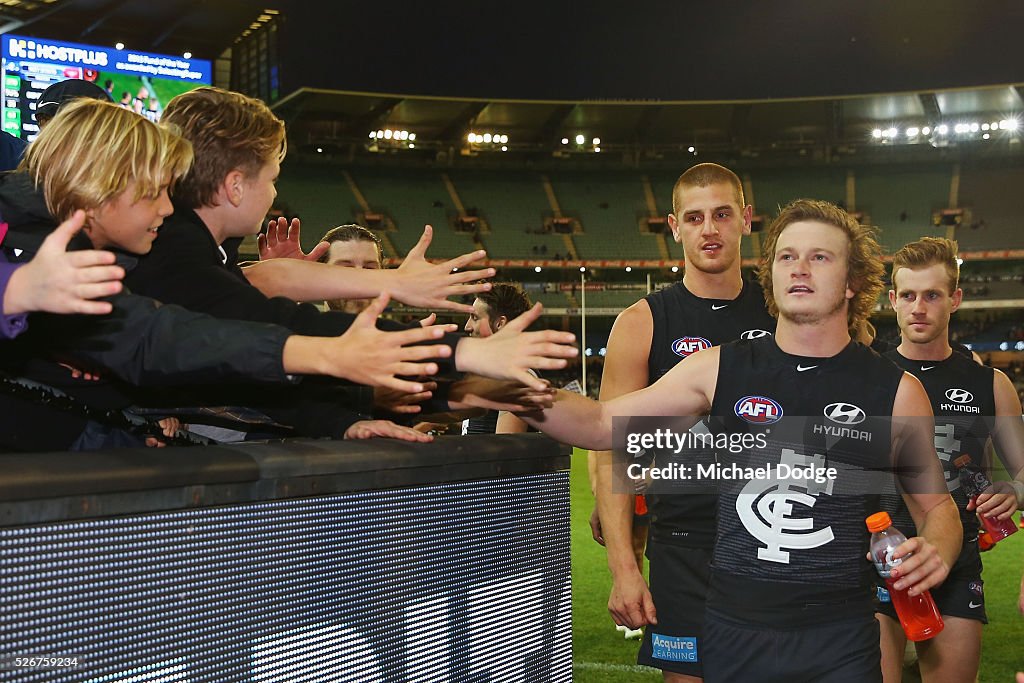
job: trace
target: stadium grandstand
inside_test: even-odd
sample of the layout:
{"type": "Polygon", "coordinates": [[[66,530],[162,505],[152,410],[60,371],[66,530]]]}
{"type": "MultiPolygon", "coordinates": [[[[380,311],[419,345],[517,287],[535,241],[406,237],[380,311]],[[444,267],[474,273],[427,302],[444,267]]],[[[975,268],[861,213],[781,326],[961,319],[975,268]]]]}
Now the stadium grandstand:
{"type": "MultiPolygon", "coordinates": [[[[1024,11],[984,2],[976,9],[894,7],[876,0],[857,10],[834,3],[687,3],[688,8],[624,11],[615,19],[576,7],[442,7],[262,0],[7,0],[0,3],[5,75],[4,132],[31,144],[41,131],[31,115],[44,87],[67,77],[89,80],[155,122],[171,98],[205,84],[261,100],[287,128],[276,198],[265,220],[300,219],[302,252],[311,253],[330,229],[354,222],[374,233],[385,268],[397,268],[432,225],[428,259],[435,264],[481,249],[498,282],[514,283],[545,310],[530,329],[574,333],[580,353],[562,369],[541,373],[550,384],[597,397],[616,316],[638,301],[681,280],[687,264],[669,223],[677,177],[694,164],[713,161],[737,172],[754,220],[741,246],[742,277],[754,282],[765,231],[786,204],[800,198],[827,199],[877,231],[887,265],[901,246],[926,236],[957,240],[964,301],[951,320],[949,336],[1007,375],[1024,399],[1024,77],[1014,50],[1024,11]],[[737,35],[714,38],[707,26],[736,27],[737,35]],[[665,35],[698,25],[700,36],[665,35]]],[[[541,435],[444,437],[421,448],[386,430],[361,443],[297,428],[346,396],[360,417],[396,418],[409,407],[348,383],[304,379],[277,360],[285,389],[268,399],[267,415],[232,402],[261,400],[265,385],[251,382],[190,410],[203,429],[162,452],[104,447],[79,462],[72,453],[0,453],[0,563],[5,600],[0,602],[0,678],[19,681],[314,681],[604,683],[663,681],[660,671],[636,664],[639,642],[623,639],[608,616],[608,555],[591,538],[587,455],[541,435]],[[30,674],[11,668],[27,653],[62,660],[81,656],[86,677],[47,665],[30,674]]],[[[985,555],[987,614],[979,681],[1008,681],[1023,668],[1022,532],[985,555]]],[[[411,327],[431,313],[462,329],[476,297],[464,294],[459,312],[392,300],[383,317],[411,327]]],[[[114,413],[151,428],[167,394],[161,378],[141,406],[79,410],[82,421],[114,413]]],[[[259,261],[268,231],[218,242],[215,267],[259,261]]],[[[898,342],[900,328],[884,291],[871,318],[880,341],[898,342]]],[[[273,304],[332,306],[331,296],[301,297],[292,280],[284,293],[259,288],[273,304]]],[[[402,425],[444,433],[446,414],[402,425]]],[[[60,392],[31,399],[49,409],[76,403],[60,392]]],[[[36,391],[39,383],[18,377],[15,392],[36,391]]],[[[260,315],[249,322],[288,324],[260,315]]],[[[108,372],[100,365],[101,400],[108,372]]],[[[909,663],[903,680],[920,675],[909,663]]]]}
{"type": "MultiPolygon", "coordinates": [[[[551,316],[572,315],[581,308],[582,281],[588,292],[589,315],[610,318],[648,292],[677,279],[683,256],[664,219],[671,210],[671,188],[679,171],[699,161],[717,161],[737,170],[754,213],[754,234],[742,245],[745,268],[752,269],[760,256],[758,233],[771,222],[780,207],[799,197],[824,198],[846,208],[866,224],[876,226],[887,254],[924,235],[955,238],[960,245],[965,282],[977,271],[989,272],[987,287],[969,289],[965,309],[1016,309],[1022,304],[1017,276],[1024,267],[1020,222],[1024,206],[1014,188],[1024,170],[1021,87],[1002,86],[786,101],[569,103],[503,100],[466,102],[462,99],[298,90],[273,105],[290,124],[292,148],[279,184],[280,198],[309,225],[324,226],[371,216],[398,259],[415,241],[423,224],[435,225],[434,258],[452,256],[478,245],[505,277],[536,286],[551,316]]],[[[308,247],[314,245],[318,228],[303,234],[308,247]]],[[[609,321],[595,320],[596,329],[608,329],[609,321]]]]}

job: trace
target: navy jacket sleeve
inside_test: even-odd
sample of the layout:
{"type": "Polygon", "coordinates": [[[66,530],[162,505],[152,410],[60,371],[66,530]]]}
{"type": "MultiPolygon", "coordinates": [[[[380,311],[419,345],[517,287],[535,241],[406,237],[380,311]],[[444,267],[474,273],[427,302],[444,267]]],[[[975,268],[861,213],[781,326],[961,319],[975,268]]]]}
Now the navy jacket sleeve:
{"type": "Polygon", "coordinates": [[[30,318],[32,328],[25,336],[38,354],[44,347],[47,352],[74,360],[84,368],[102,367],[123,380],[136,385],[164,385],[205,384],[228,381],[286,382],[290,380],[283,367],[283,346],[291,333],[279,326],[238,321],[225,321],[129,293],[122,293],[108,299],[114,304],[113,313],[104,316],[33,314],[30,318]]]}
{"type": "MultiPolygon", "coordinates": [[[[128,273],[125,284],[136,293],[217,317],[281,325],[298,334],[313,336],[340,336],[351,326],[356,316],[341,312],[322,312],[313,304],[298,303],[283,297],[269,298],[248,282],[240,268],[232,262],[224,264],[215,242],[194,212],[176,205],[175,214],[168,219],[151,253],[139,259],[139,264],[128,273]]],[[[462,336],[449,334],[437,342],[450,346],[453,354],[447,359],[437,359],[441,373],[454,371],[455,347],[462,336]]],[[[380,320],[377,327],[386,330],[399,330],[409,327],[393,321],[380,320]]]]}

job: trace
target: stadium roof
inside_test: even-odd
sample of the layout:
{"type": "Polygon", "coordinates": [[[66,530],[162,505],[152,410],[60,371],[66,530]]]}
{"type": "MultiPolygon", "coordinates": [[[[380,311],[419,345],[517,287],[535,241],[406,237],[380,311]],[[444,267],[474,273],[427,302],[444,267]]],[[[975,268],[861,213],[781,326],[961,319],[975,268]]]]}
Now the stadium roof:
{"type": "Polygon", "coordinates": [[[98,44],[124,43],[132,49],[215,58],[249,27],[262,10],[272,8],[283,13],[280,62],[283,93],[303,87],[485,98],[716,100],[762,99],[944,89],[1024,81],[1024,45],[1018,35],[1024,15],[1024,4],[997,0],[977,0],[971,3],[894,3],[889,0],[765,0],[607,3],[581,3],[570,0],[521,0],[517,2],[388,3],[316,2],[302,0],[3,0],[0,4],[0,32],[98,44]]]}
{"type": "Polygon", "coordinates": [[[716,101],[544,101],[430,97],[390,94],[349,92],[302,88],[274,104],[276,112],[287,121],[293,144],[332,152],[408,150],[408,139],[369,137],[377,131],[414,133],[416,150],[447,150],[466,155],[496,153],[503,144],[513,153],[568,155],[593,152],[598,146],[603,153],[633,152],[656,157],[662,154],[725,153],[756,156],[773,152],[819,153],[824,148],[836,153],[916,143],[935,149],[973,142],[989,144],[1019,140],[1018,129],[1024,128],[1024,83],[950,90],[799,99],[716,101]],[[508,135],[508,143],[471,144],[468,134],[508,135]],[[576,135],[583,135],[583,144],[576,144],[576,135]]]}
{"type": "MultiPolygon", "coordinates": [[[[467,133],[508,135],[507,152],[533,154],[625,153],[656,159],[661,155],[720,152],[749,157],[779,153],[836,155],[852,149],[902,142],[906,128],[1000,121],[1023,112],[1024,61],[1018,33],[1024,5],[989,0],[941,6],[869,0],[852,5],[838,0],[782,0],[729,3],[701,0],[684,3],[581,4],[572,2],[468,3],[463,7],[433,3],[377,5],[268,0],[7,0],[0,1],[0,31],[97,44],[125,43],[129,48],[214,59],[269,6],[282,11],[281,91],[289,94],[275,105],[300,147],[356,153],[393,150],[386,141],[369,140],[370,131],[408,131],[421,152],[474,155],[501,149],[465,143],[467,133]],[[899,139],[872,140],[873,131],[895,129],[899,139]],[[896,94],[856,95],[883,89],[896,94]]],[[[952,136],[934,141],[941,148],[958,141],[952,136]]]]}
{"type": "Polygon", "coordinates": [[[13,33],[89,44],[108,45],[122,42],[131,49],[158,53],[179,54],[189,51],[197,58],[213,60],[229,47],[237,36],[254,21],[268,3],[264,0],[219,0],[212,2],[193,0],[4,0],[0,5],[0,33],[13,33]]]}

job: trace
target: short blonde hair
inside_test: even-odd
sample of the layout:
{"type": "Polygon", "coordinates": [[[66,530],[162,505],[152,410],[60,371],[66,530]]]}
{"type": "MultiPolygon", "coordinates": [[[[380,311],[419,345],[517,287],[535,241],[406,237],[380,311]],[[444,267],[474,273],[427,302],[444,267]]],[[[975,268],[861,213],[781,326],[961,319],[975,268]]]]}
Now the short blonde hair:
{"type": "Polygon", "coordinates": [[[133,112],[109,102],[81,98],[64,106],[27,149],[18,169],[28,172],[35,186],[43,191],[47,208],[57,221],[65,220],[76,210],[97,208],[124,192],[131,181],[135,181],[134,202],[145,196],[156,196],[165,185],[171,185],[186,173],[192,161],[192,146],[181,137],[133,112]]]}
{"type": "Polygon", "coordinates": [[[882,259],[882,250],[877,240],[875,228],[861,225],[846,210],[826,201],[806,199],[798,199],[785,206],[766,231],[762,243],[762,257],[758,270],[758,276],[764,290],[768,310],[773,316],[778,317],[778,308],[774,299],[772,271],[778,238],[785,228],[794,223],[804,221],[814,221],[837,227],[846,235],[850,248],[848,259],[847,286],[856,293],[848,305],[848,327],[852,333],[859,331],[870,316],[877,304],[878,298],[885,288],[884,278],[885,270],[882,259]]]}
{"type": "Polygon", "coordinates": [[[937,264],[943,265],[949,277],[949,294],[953,294],[958,287],[959,275],[959,267],[957,257],[959,247],[956,241],[944,238],[923,237],[902,247],[893,257],[892,270],[893,286],[896,290],[896,273],[899,268],[921,269],[937,264]]]}
{"type": "Polygon", "coordinates": [[[262,101],[234,92],[212,87],[202,87],[176,96],[169,102],[162,115],[162,121],[177,126],[194,147],[196,160],[189,174],[176,186],[175,199],[194,209],[203,206],[213,206],[219,185],[232,170],[239,169],[249,178],[256,176],[264,165],[273,160],[282,161],[286,152],[285,124],[262,101]]]}

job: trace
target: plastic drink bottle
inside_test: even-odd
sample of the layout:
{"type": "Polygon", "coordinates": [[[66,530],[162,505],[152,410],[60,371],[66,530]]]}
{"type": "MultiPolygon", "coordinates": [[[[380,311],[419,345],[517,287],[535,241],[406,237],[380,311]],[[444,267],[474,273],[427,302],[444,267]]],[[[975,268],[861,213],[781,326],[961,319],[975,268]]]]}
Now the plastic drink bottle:
{"type": "MultiPolygon", "coordinates": [[[[958,470],[961,485],[972,502],[976,502],[976,497],[992,486],[991,482],[980,468],[974,465],[968,455],[962,455],[953,462],[958,470]]],[[[1017,532],[1017,527],[1012,518],[1001,520],[980,514],[978,516],[986,530],[991,535],[993,542],[997,543],[1012,534],[1017,532]]]]}
{"type": "Polygon", "coordinates": [[[908,539],[892,525],[890,515],[885,512],[877,512],[866,519],[867,528],[872,534],[870,546],[871,558],[880,576],[884,579],[892,602],[904,631],[908,639],[915,642],[930,639],[943,630],[944,624],[936,605],[928,591],[914,596],[908,595],[907,589],[899,590],[894,588],[895,579],[891,578],[891,570],[901,564],[904,558],[893,558],[893,552],[908,539]]]}

